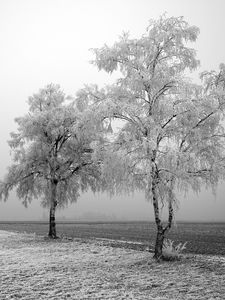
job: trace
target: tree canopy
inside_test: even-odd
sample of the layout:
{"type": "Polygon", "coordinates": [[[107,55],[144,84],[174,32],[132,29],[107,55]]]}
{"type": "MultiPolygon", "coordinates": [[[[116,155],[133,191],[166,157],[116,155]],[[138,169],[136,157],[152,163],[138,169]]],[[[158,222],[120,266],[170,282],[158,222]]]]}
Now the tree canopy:
{"type": "Polygon", "coordinates": [[[79,104],[76,100],[66,96],[58,85],[54,85],[50,84],[36,94],[29,98],[29,112],[24,116],[16,119],[18,126],[18,131],[11,134],[11,139],[9,143],[14,155],[13,158],[14,162],[9,168],[4,181],[1,186],[1,197],[7,198],[10,191],[15,187],[18,195],[23,201],[25,205],[34,198],[42,199],[43,205],[56,207],[56,205],[63,206],[70,202],[76,201],[81,191],[86,191],[90,188],[94,192],[99,186],[98,181],[100,176],[99,163],[93,159],[94,155],[94,150],[93,145],[99,141],[98,126],[90,117],[90,112],[87,104],[85,111],[80,108],[79,104]]]}
{"type": "Polygon", "coordinates": [[[190,43],[195,41],[199,32],[198,28],[190,25],[181,17],[175,18],[162,16],[156,21],[152,20],[143,36],[138,39],[131,39],[128,34],[123,34],[118,41],[111,47],[106,45],[98,49],[93,49],[95,56],[94,64],[101,70],[111,73],[116,70],[120,70],[121,76],[114,84],[103,89],[87,90],[88,97],[92,97],[101,109],[102,115],[110,119],[119,119],[124,121],[124,125],[114,140],[111,155],[119,157],[123,162],[121,171],[127,180],[120,180],[118,169],[113,167],[115,160],[107,160],[108,166],[105,170],[108,177],[109,189],[119,190],[136,189],[136,188],[144,190],[147,198],[153,202],[156,223],[158,230],[158,237],[155,255],[160,258],[164,233],[170,228],[173,217],[177,189],[186,190],[191,188],[195,191],[199,191],[202,185],[214,187],[224,175],[224,130],[223,123],[225,103],[224,82],[224,65],[221,65],[219,73],[213,72],[205,72],[201,75],[202,84],[194,84],[186,75],[187,70],[193,71],[198,67],[199,63],[194,49],[190,48],[190,43]],[[167,202],[169,211],[168,221],[166,225],[162,224],[160,217],[159,202],[167,202]],[[116,176],[111,173],[116,170],[116,176]]]}

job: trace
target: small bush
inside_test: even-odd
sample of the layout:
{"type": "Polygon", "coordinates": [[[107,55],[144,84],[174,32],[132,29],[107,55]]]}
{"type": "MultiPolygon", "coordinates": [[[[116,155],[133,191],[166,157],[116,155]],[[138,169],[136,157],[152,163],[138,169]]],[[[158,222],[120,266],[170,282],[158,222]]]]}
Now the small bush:
{"type": "Polygon", "coordinates": [[[181,256],[181,252],[186,248],[186,241],[184,244],[180,243],[176,246],[174,245],[174,241],[173,241],[169,239],[165,239],[163,245],[162,253],[163,255],[163,259],[166,260],[170,261],[173,260],[179,260],[181,256]]]}

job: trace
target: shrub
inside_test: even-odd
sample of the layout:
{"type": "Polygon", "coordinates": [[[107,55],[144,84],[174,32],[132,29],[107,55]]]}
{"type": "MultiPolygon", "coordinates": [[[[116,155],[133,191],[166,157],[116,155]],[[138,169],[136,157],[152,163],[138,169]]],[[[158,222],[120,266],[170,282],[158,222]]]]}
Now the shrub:
{"type": "Polygon", "coordinates": [[[165,260],[169,260],[167,261],[175,260],[179,260],[181,256],[181,252],[185,249],[186,249],[186,243],[188,242],[182,243],[184,244],[180,243],[179,244],[175,246],[173,241],[169,239],[165,239],[163,245],[162,253],[164,261],[165,260]]]}

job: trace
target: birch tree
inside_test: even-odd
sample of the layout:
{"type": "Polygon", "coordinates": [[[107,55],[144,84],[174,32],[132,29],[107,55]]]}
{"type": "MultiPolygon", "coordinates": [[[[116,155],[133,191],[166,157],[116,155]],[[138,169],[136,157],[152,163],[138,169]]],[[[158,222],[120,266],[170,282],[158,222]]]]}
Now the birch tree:
{"type": "Polygon", "coordinates": [[[98,138],[97,133],[98,131],[93,122],[90,125],[90,117],[91,113],[88,109],[88,102],[86,110],[75,101],[65,95],[58,85],[49,84],[46,88],[42,89],[36,94],[29,98],[29,111],[26,115],[15,120],[18,125],[18,131],[11,134],[11,139],[9,145],[14,154],[13,159],[14,163],[9,168],[7,174],[1,186],[0,196],[6,200],[12,188],[16,188],[18,197],[22,199],[25,206],[34,198],[41,199],[43,205],[50,207],[49,224],[49,237],[56,238],[55,211],[57,205],[62,207],[66,205],[70,202],[76,201],[82,191],[86,191],[90,188],[93,192],[98,188],[99,168],[98,164],[93,158],[94,149],[92,145],[98,138]]]}
{"type": "Polygon", "coordinates": [[[190,187],[197,193],[203,185],[214,187],[223,176],[224,166],[224,129],[221,122],[224,115],[224,66],[221,65],[219,74],[212,72],[202,74],[202,85],[193,84],[185,75],[186,70],[193,71],[198,67],[199,63],[194,49],[190,48],[190,43],[195,41],[199,32],[198,28],[190,25],[181,17],[175,18],[162,16],[157,21],[151,20],[145,33],[140,39],[132,39],[125,32],[112,47],[106,45],[98,49],[93,49],[95,56],[94,64],[101,70],[111,73],[117,70],[121,71],[121,76],[114,85],[108,86],[103,89],[86,90],[87,97],[91,97],[101,109],[102,116],[109,120],[120,119],[124,124],[114,140],[111,153],[112,159],[108,156],[105,163],[105,179],[108,175],[108,189],[113,190],[126,191],[138,189],[145,191],[146,198],[152,202],[157,230],[154,258],[159,259],[163,258],[162,249],[165,236],[171,227],[174,216],[174,209],[177,202],[176,195],[177,190],[187,191],[190,187]],[[168,208],[168,221],[163,223],[160,214],[160,205],[167,203],[168,208]]]}

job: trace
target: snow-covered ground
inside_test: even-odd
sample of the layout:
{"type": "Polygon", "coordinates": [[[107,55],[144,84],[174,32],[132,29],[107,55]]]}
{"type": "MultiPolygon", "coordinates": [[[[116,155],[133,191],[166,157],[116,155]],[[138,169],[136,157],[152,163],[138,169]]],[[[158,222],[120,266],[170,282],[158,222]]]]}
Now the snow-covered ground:
{"type": "Polygon", "coordinates": [[[146,251],[137,251],[129,249],[112,247],[112,242],[105,240],[88,240],[78,239],[70,240],[62,239],[52,240],[32,234],[13,233],[5,231],[0,231],[0,300],[15,299],[33,300],[46,299],[53,299],[57,300],[70,299],[165,299],[173,300],[178,299],[205,299],[225,299],[225,257],[185,255],[179,262],[168,262],[156,263],[152,258],[152,254],[146,251]]]}

